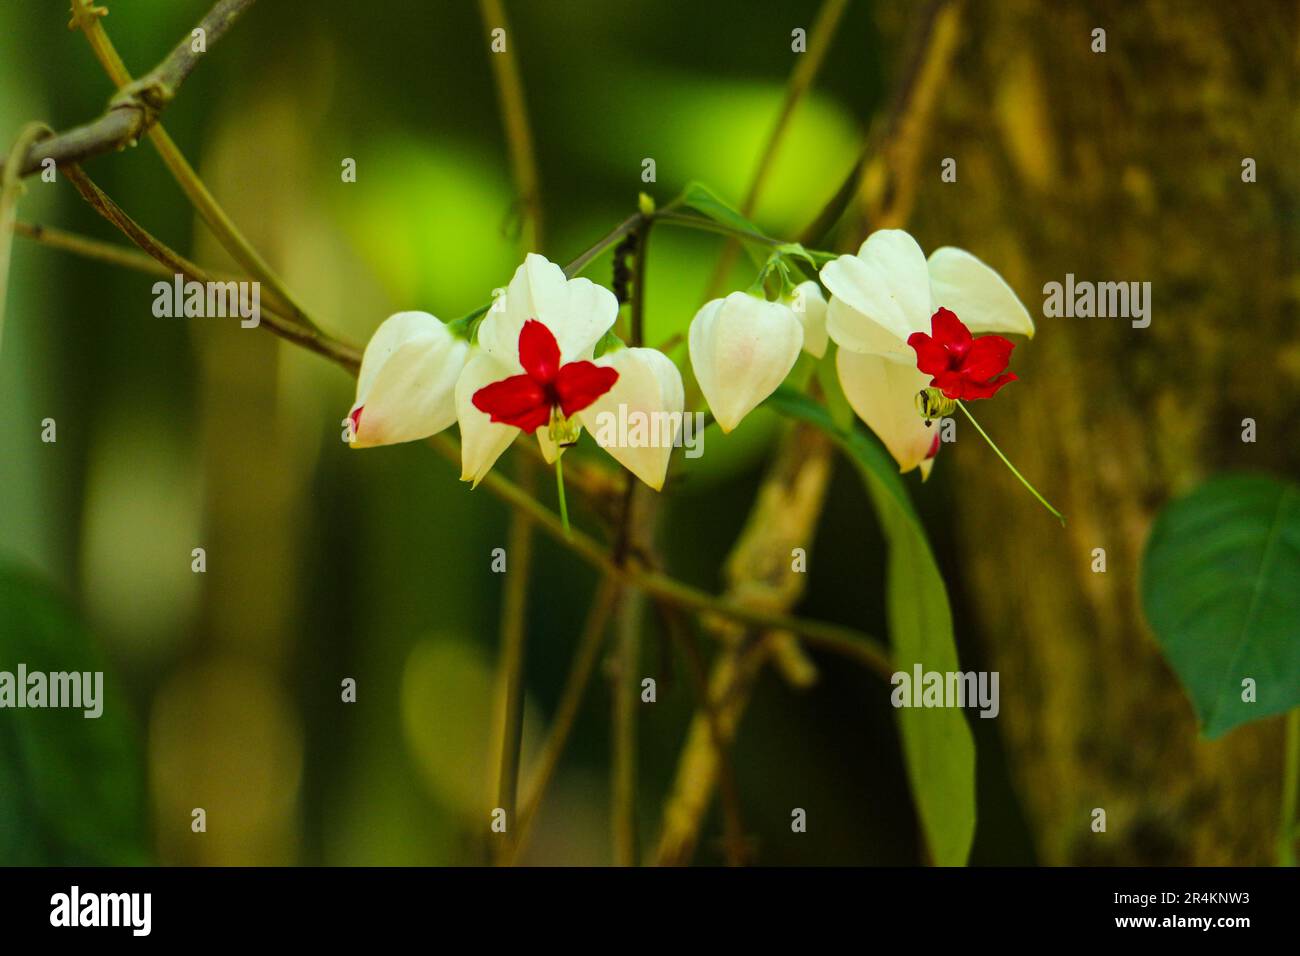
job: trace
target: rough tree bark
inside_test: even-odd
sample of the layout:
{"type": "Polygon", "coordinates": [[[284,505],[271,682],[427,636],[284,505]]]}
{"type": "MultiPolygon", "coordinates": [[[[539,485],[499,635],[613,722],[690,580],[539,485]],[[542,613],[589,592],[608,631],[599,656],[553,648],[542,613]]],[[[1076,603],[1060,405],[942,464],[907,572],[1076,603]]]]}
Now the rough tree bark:
{"type": "Polygon", "coordinates": [[[1157,508],[1210,474],[1229,467],[1258,468],[1294,478],[1300,473],[1300,444],[1295,439],[1300,379],[1299,298],[1300,114],[1297,110],[1300,10],[1295,3],[1093,3],[1069,5],[1013,0],[973,7],[930,143],[932,181],[919,189],[916,225],[924,247],[950,243],[974,250],[1006,275],[1036,318],[1039,335],[1014,356],[1022,381],[980,408],[982,423],[1070,520],[1061,531],[962,424],[945,463],[970,606],[957,628],[1002,675],[1002,732],[1043,863],[1263,864],[1274,860],[1282,754],[1282,719],[1254,723],[1211,743],[1199,739],[1191,706],[1143,620],[1138,591],[1140,553],[1157,508]],[[1151,327],[1135,329],[1126,319],[1042,318],[1043,285],[1071,273],[1079,280],[1152,282],[1151,327]],[[957,158],[957,183],[940,182],[942,158],[957,158]],[[1108,832],[1091,832],[1091,810],[1107,809],[1108,832]],[[1242,442],[1242,419],[1258,421],[1258,443],[1242,442]],[[1249,156],[1257,163],[1258,182],[1243,183],[1242,162],[1249,156]],[[1107,573],[1091,571],[1093,548],[1106,549],[1107,573]],[[1106,29],[1106,53],[1092,52],[1093,29],[1106,29]]]}

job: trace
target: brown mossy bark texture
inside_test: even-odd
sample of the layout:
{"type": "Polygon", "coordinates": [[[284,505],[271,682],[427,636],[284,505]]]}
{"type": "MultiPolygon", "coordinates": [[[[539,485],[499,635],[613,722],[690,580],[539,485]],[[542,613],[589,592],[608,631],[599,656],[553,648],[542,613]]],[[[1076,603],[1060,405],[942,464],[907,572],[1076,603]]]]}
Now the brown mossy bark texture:
{"type": "Polygon", "coordinates": [[[1052,3],[1010,0],[971,8],[928,144],[930,182],[918,186],[914,229],[926,250],[945,243],[969,249],[1001,272],[1022,297],[1039,328],[1012,358],[1021,380],[973,410],[1004,450],[1069,519],[1063,530],[1020,487],[963,420],[939,461],[956,526],[966,603],[957,629],[1002,676],[1000,730],[1042,863],[1054,864],[1268,864],[1275,860],[1283,754],[1282,718],[1251,723],[1212,742],[1201,739],[1191,705],[1142,615],[1139,585],[1142,548],[1159,507],[1214,473],[1243,467],[1294,479],[1300,474],[1300,322],[1300,6],[1293,3],[1052,3]],[[1046,318],[1044,284],[1075,280],[1151,282],[1150,326],[1136,329],[1127,318],[1046,318]],[[957,182],[941,181],[942,160],[957,159],[957,182]],[[1106,810],[1106,832],[1092,829],[1096,808],[1106,810]],[[1256,441],[1243,441],[1244,419],[1255,421],[1256,441]],[[1247,159],[1254,160],[1256,182],[1242,180],[1247,159]],[[1105,52],[1093,52],[1097,29],[1105,30],[1105,52]],[[1105,572],[1094,571],[1096,549],[1105,549],[1105,572]]]}

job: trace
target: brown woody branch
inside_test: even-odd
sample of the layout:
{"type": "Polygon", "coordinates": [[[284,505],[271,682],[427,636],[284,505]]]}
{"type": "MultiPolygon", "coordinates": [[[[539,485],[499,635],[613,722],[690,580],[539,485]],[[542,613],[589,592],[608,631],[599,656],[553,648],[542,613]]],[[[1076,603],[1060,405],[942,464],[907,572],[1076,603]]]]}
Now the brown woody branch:
{"type": "MultiPolygon", "coordinates": [[[[199,61],[224,35],[238,18],[256,0],[219,0],[195,28],[204,30],[204,52],[195,52],[192,33],[177,44],[163,61],[152,70],[117,93],[110,101],[107,111],[97,119],[34,144],[20,164],[20,175],[26,177],[39,171],[48,159],[61,166],[134,145],[159,119],[199,61]]],[[[74,3],[74,27],[80,22],[79,16],[104,16],[108,11],[91,6],[78,12],[74,3]]]]}
{"type": "MultiPolygon", "coordinates": [[[[76,164],[64,166],[64,175],[95,210],[116,227],[144,252],[174,274],[179,273],[189,280],[206,283],[214,279],[207,271],[176,253],[141,227],[88,177],[76,164]]],[[[274,334],[327,358],[354,374],[359,370],[361,354],[356,348],[291,320],[269,309],[262,309],[261,320],[274,334]]]]}

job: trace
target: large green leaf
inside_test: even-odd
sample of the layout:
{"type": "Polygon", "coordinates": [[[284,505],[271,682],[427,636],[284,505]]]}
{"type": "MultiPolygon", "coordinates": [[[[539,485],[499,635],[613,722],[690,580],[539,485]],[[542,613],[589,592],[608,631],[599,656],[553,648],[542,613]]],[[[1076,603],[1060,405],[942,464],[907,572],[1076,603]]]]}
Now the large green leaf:
{"type": "Polygon", "coordinates": [[[1165,653],[1189,695],[1207,738],[1214,739],[1235,726],[1300,706],[1300,487],[1264,476],[1230,475],[1211,479],[1189,495],[1166,506],[1156,520],[1146,546],[1141,583],[1144,611],[1165,653]],[[1254,681],[1256,701],[1243,700],[1247,680],[1254,681]]]}
{"type": "MultiPolygon", "coordinates": [[[[118,865],[147,863],[144,779],[136,732],[119,689],[105,674],[101,717],[88,719],[82,709],[0,708],[0,865],[118,865]]],[[[55,593],[29,574],[0,564],[0,671],[16,674],[20,663],[30,672],[104,672],[105,663],[78,620],[55,593]]]]}
{"type": "MultiPolygon", "coordinates": [[[[801,394],[782,387],[768,402],[774,409],[823,429],[844,449],[858,469],[877,510],[889,545],[886,602],[895,667],[908,672],[918,662],[924,671],[957,672],[959,668],[948,595],[923,530],[893,461],[875,440],[858,428],[840,429],[823,406],[801,394]]],[[[911,786],[932,858],[938,865],[963,865],[968,858],[976,824],[975,751],[972,733],[960,709],[911,707],[898,710],[904,753],[911,786]]]]}

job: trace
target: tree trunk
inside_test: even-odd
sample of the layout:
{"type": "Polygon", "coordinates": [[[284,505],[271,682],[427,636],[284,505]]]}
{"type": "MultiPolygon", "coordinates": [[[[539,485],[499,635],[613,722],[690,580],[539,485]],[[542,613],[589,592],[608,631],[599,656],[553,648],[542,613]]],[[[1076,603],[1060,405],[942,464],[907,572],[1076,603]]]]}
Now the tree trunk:
{"type": "Polygon", "coordinates": [[[1244,467],[1292,477],[1300,473],[1300,444],[1295,439],[1300,379],[1300,339],[1297,335],[1300,114],[1297,110],[1300,11],[1295,3],[1104,3],[1069,5],[1016,0],[967,8],[965,36],[938,111],[917,200],[916,230],[924,248],[951,243],[971,250],[1005,275],[1037,321],[1037,336],[1019,346],[1012,364],[1022,379],[973,411],[1017,465],[1068,518],[1064,530],[1025,492],[963,421],[935,471],[955,521],[968,607],[957,607],[959,634],[1001,673],[1002,709],[999,725],[1043,862],[1051,864],[1266,864],[1274,861],[1281,777],[1282,719],[1264,720],[1209,743],[1199,738],[1191,705],[1143,619],[1138,588],[1141,551],[1158,507],[1216,471],[1244,467]],[[1150,327],[1136,329],[1127,318],[1044,318],[1043,285],[1075,280],[1151,282],[1150,327]],[[944,157],[957,159],[957,182],[939,180],[944,157]],[[1107,811],[1107,831],[1092,832],[1093,808],[1107,811]],[[1255,444],[1241,438],[1246,417],[1258,423],[1255,444]],[[1258,182],[1242,181],[1245,159],[1255,160],[1258,182]],[[1093,52],[1095,28],[1105,29],[1106,52],[1093,52]],[[1092,570],[1097,548],[1105,549],[1105,573],[1092,570]]]}

